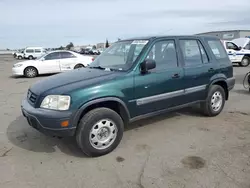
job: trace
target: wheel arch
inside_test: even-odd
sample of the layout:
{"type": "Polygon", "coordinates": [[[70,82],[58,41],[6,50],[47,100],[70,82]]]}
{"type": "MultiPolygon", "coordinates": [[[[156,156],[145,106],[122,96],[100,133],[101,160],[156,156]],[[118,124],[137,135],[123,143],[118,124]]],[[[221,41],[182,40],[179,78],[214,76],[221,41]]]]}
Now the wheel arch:
{"type": "Polygon", "coordinates": [[[100,98],[92,100],[82,105],[78,110],[74,118],[74,125],[76,128],[81,119],[84,115],[85,114],[91,110],[96,109],[94,108],[105,107],[111,109],[118,113],[120,115],[124,122],[124,124],[127,124],[129,122],[130,118],[130,114],[126,104],[125,103],[125,102],[120,99],[116,97],[103,97],[105,98],[100,98]]]}
{"type": "Polygon", "coordinates": [[[25,67],[23,71],[24,76],[25,74],[25,70],[28,68],[32,68],[36,69],[38,75],[39,73],[38,69],[34,66],[28,65],[30,66],[25,67]]]}
{"type": "Polygon", "coordinates": [[[218,85],[222,87],[224,89],[225,93],[225,100],[228,100],[229,96],[228,84],[227,83],[226,79],[222,78],[218,78],[218,79],[213,80],[210,84],[208,88],[208,92],[209,90],[209,88],[213,85],[218,85]]]}

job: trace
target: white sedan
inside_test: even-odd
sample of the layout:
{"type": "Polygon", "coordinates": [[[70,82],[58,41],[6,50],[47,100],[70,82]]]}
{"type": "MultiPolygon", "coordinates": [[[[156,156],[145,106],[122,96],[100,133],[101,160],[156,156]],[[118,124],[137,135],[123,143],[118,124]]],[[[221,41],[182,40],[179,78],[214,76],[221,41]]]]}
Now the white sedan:
{"type": "Polygon", "coordinates": [[[30,60],[17,63],[13,65],[12,72],[14,76],[25,76],[30,78],[35,77],[38,75],[44,74],[48,74],[57,73],[68,71],[73,69],[85,67],[89,65],[94,59],[92,56],[86,56],[70,51],[61,50],[59,51],[53,51],[46,54],[35,60],[30,60]]]}

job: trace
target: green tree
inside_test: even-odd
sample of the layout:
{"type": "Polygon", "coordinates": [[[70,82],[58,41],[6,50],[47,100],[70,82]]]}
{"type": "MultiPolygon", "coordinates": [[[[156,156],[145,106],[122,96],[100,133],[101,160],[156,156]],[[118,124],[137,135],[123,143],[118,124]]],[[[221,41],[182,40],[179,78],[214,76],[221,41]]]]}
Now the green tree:
{"type": "Polygon", "coordinates": [[[94,46],[91,48],[95,50],[97,48],[96,45],[92,45],[94,46]]]}
{"type": "Polygon", "coordinates": [[[105,48],[108,48],[109,47],[109,43],[107,39],[106,40],[105,48]]]}
{"type": "Polygon", "coordinates": [[[71,41],[66,47],[67,50],[69,50],[73,47],[74,47],[73,43],[71,41]]]}

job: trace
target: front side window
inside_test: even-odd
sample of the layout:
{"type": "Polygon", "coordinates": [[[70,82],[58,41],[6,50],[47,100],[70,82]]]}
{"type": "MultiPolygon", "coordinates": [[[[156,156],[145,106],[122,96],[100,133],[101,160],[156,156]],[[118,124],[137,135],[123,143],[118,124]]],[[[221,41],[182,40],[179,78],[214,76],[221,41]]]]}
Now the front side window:
{"type": "Polygon", "coordinates": [[[34,50],[32,49],[28,49],[27,48],[26,53],[34,53],[34,50]]]}
{"type": "Polygon", "coordinates": [[[177,59],[177,55],[176,51],[175,44],[174,40],[166,40],[164,41],[160,41],[155,43],[151,49],[147,56],[147,59],[151,59],[155,60],[156,64],[156,66],[155,70],[161,70],[176,67],[178,66],[177,59]]]}
{"type": "Polygon", "coordinates": [[[60,59],[60,53],[58,52],[54,52],[49,54],[45,56],[44,55],[44,60],[49,60],[60,59]]]}
{"type": "Polygon", "coordinates": [[[184,60],[185,66],[189,66],[198,65],[202,64],[202,58],[198,41],[197,40],[193,40],[189,39],[190,40],[180,40],[180,45],[182,53],[184,60]]]}
{"type": "Polygon", "coordinates": [[[237,50],[238,48],[234,43],[230,42],[226,42],[226,48],[229,49],[233,50],[237,50]]]}
{"type": "Polygon", "coordinates": [[[107,68],[124,71],[130,69],[142,51],[145,46],[148,42],[148,40],[130,40],[128,41],[120,41],[115,43],[111,46],[108,48],[91,63],[90,67],[98,67],[107,68]]]}

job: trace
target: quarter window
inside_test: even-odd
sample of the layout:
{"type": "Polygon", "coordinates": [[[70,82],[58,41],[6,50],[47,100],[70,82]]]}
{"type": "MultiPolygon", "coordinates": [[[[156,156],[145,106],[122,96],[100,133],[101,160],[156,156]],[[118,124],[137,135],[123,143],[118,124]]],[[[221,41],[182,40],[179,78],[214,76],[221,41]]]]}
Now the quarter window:
{"type": "Polygon", "coordinates": [[[156,70],[160,70],[170,68],[177,67],[178,65],[176,49],[174,40],[168,40],[164,41],[160,41],[155,43],[148,54],[147,58],[155,60],[156,64],[156,70]]]}
{"type": "Polygon", "coordinates": [[[219,60],[220,59],[228,58],[228,56],[224,47],[220,40],[208,40],[208,44],[216,58],[217,59],[219,60]]]}
{"type": "MultiPolygon", "coordinates": [[[[180,40],[180,45],[181,49],[184,59],[185,66],[190,66],[202,64],[202,58],[203,60],[200,50],[201,49],[199,44],[197,40],[180,40]]],[[[204,54],[205,52],[203,48],[204,54]]]]}

